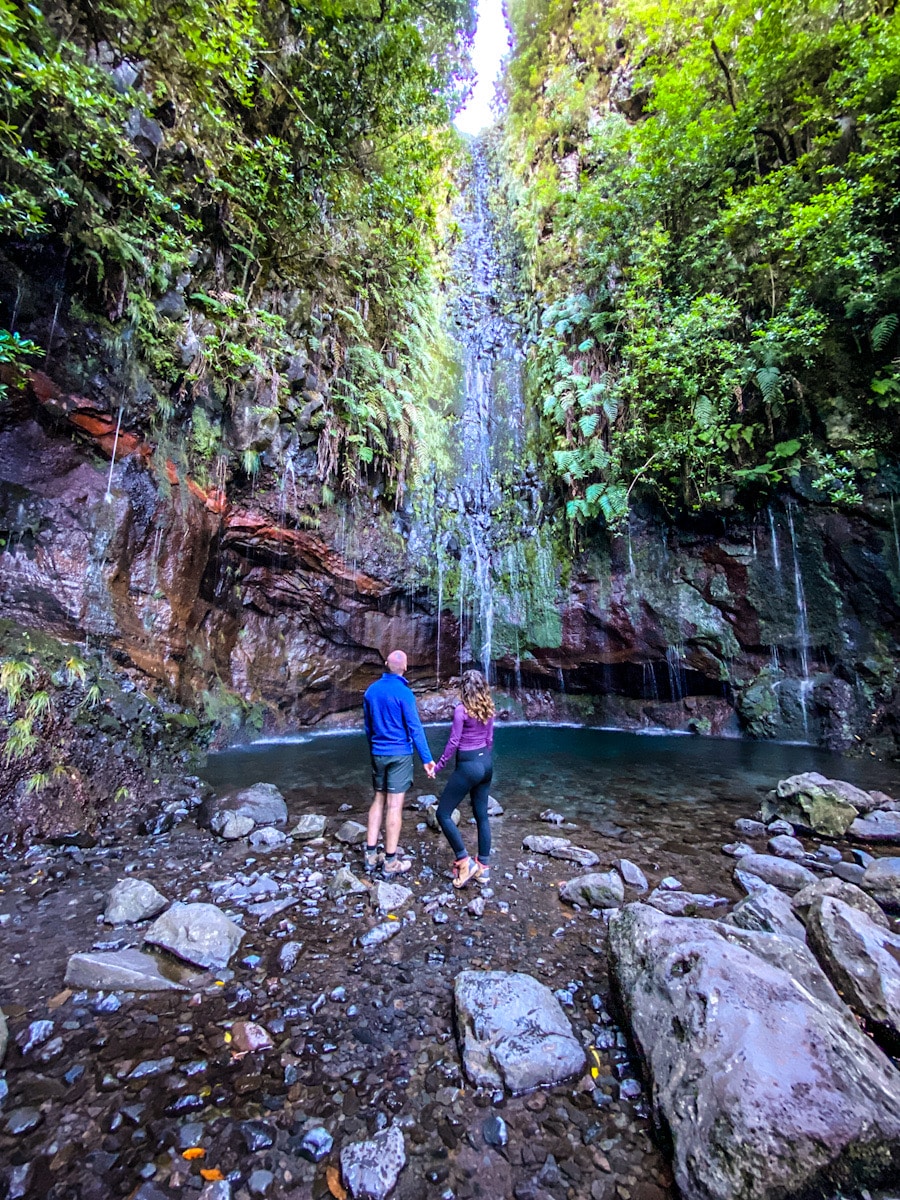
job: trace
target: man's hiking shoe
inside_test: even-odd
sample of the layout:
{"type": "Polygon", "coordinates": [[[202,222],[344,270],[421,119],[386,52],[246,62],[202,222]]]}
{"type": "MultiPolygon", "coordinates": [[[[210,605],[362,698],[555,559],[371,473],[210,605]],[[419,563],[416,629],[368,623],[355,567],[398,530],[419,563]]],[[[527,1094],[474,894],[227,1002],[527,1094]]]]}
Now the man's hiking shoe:
{"type": "Polygon", "coordinates": [[[479,867],[475,860],[468,856],[466,859],[454,862],[453,869],[454,874],[453,883],[454,888],[459,889],[463,887],[472,879],[477,877],[479,872],[479,867]]]}
{"type": "Polygon", "coordinates": [[[476,858],[476,865],[477,869],[475,878],[475,882],[481,886],[490,886],[490,865],[482,863],[476,858]]]}
{"type": "Polygon", "coordinates": [[[382,873],[385,877],[389,878],[405,874],[411,870],[413,865],[412,860],[397,855],[394,859],[385,858],[382,867],[382,873]]]}
{"type": "Polygon", "coordinates": [[[382,851],[378,850],[369,850],[367,847],[364,852],[364,869],[367,874],[372,874],[381,866],[384,860],[384,855],[382,851]]]}

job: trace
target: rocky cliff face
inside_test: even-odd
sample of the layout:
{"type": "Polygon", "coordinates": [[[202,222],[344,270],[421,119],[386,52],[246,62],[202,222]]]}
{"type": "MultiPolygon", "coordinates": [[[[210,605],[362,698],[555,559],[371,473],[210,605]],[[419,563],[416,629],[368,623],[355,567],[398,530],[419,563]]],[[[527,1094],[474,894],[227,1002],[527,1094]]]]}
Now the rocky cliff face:
{"type": "MultiPolygon", "coordinates": [[[[0,435],[0,601],[5,618],[64,639],[104,647],[117,665],[235,729],[249,717],[260,726],[307,724],[344,713],[355,717],[360,696],[391,646],[404,646],[428,713],[446,712],[445,694],[435,686],[439,652],[444,683],[472,653],[466,614],[438,609],[426,538],[410,513],[385,513],[375,497],[322,511],[318,530],[286,521],[283,490],[235,488],[232,496],[205,491],[170,467],[162,475],[142,438],[121,431],[112,464],[111,412],[95,411],[88,429],[84,409],[41,376],[6,417],[0,435]]],[[[627,538],[600,541],[570,564],[565,587],[555,571],[556,608],[517,630],[518,656],[509,652],[510,622],[495,640],[497,677],[527,716],[566,716],[628,727],[648,726],[817,741],[845,750],[861,745],[891,754],[897,725],[894,660],[897,647],[900,571],[889,497],[852,516],[791,499],[727,528],[686,530],[635,517],[627,538]]],[[[294,478],[296,490],[315,486],[312,462],[308,478],[294,478]]]]}

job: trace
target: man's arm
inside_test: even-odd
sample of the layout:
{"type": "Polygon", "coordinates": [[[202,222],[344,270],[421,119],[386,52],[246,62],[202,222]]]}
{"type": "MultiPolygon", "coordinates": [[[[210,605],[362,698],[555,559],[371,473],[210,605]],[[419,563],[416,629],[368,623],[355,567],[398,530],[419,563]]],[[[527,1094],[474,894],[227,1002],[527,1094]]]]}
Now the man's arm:
{"type": "Polygon", "coordinates": [[[410,689],[402,701],[405,720],[416,750],[423,764],[429,766],[434,762],[418,712],[414,694],[410,689]]]}
{"type": "Polygon", "coordinates": [[[363,704],[364,714],[364,724],[366,735],[371,747],[372,733],[372,727],[371,716],[368,698],[364,696],[363,704]]]}

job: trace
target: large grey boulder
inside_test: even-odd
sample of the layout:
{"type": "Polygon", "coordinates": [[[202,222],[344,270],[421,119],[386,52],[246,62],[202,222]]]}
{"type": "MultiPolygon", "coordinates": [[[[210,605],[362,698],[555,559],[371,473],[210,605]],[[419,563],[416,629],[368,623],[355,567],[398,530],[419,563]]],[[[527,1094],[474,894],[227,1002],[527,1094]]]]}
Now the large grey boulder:
{"type": "Polygon", "coordinates": [[[781,967],[759,956],[749,946],[781,942],[794,954],[805,950],[797,940],[740,930],[710,922],[668,917],[643,904],[630,904],[612,915],[608,946],[613,984],[651,1080],[655,1113],[672,1138],[674,1176],[681,1195],[692,1200],[777,1200],[804,1195],[825,1195],[851,1180],[857,1186],[896,1179],[900,1166],[900,1075],[843,1008],[820,1000],[781,967]]]}
{"type": "Polygon", "coordinates": [[[145,934],[145,942],[164,948],[185,961],[204,968],[224,968],[237,949],[245,932],[215,905],[206,903],[176,903],[153,923],[145,934]]]}
{"type": "Polygon", "coordinates": [[[135,923],[155,916],[167,906],[169,902],[149,881],[131,878],[119,881],[113,886],[108,896],[104,916],[106,922],[114,925],[135,923]]]}
{"type": "Polygon", "coordinates": [[[807,856],[806,851],[801,841],[793,836],[781,834],[770,838],[767,845],[769,852],[773,855],[802,863],[807,856]]]}
{"type": "Polygon", "coordinates": [[[618,869],[625,883],[629,886],[639,891],[646,891],[649,885],[644,872],[634,863],[629,860],[622,858],[617,861],[618,869]]]}
{"type": "Polygon", "coordinates": [[[889,920],[877,903],[857,886],[837,878],[824,878],[795,894],[791,901],[792,908],[799,918],[805,922],[810,908],[815,901],[825,896],[830,896],[838,899],[862,912],[871,920],[885,928],[889,928],[889,920]]]}
{"type": "Polygon", "coordinates": [[[314,814],[304,814],[300,818],[289,836],[302,841],[311,840],[323,836],[328,821],[324,815],[314,814]]]}
{"type": "Polygon", "coordinates": [[[570,904],[599,909],[618,907],[624,900],[624,885],[621,877],[615,870],[604,873],[594,873],[582,875],[561,884],[559,890],[560,898],[570,904]]]}
{"type": "Polygon", "coordinates": [[[710,927],[718,931],[729,943],[743,948],[774,967],[784,971],[815,998],[839,1011],[844,1016],[849,1017],[849,1010],[836,991],[809,947],[798,939],[782,935],[744,929],[729,923],[725,920],[710,923],[710,927]]]}
{"type": "Polygon", "coordinates": [[[475,1086],[505,1087],[514,1093],[557,1083],[583,1070],[586,1058],[557,999],[548,988],[527,974],[469,970],[458,975],[453,986],[457,1027],[466,1074],[475,1086]]]}
{"type": "Polygon", "coordinates": [[[863,912],[834,897],[821,896],[811,905],[807,918],[808,941],[829,977],[850,1005],[895,1045],[900,1037],[900,936],[872,921],[863,912]]]}
{"type": "Polygon", "coordinates": [[[124,949],[114,952],[90,952],[73,954],[68,961],[64,982],[70,987],[97,990],[130,991],[142,993],[159,991],[184,990],[191,980],[187,971],[159,962],[155,956],[133,949],[124,949]]]}
{"type": "Polygon", "coordinates": [[[798,863],[772,855],[750,854],[738,859],[738,868],[742,873],[753,875],[770,885],[793,893],[816,881],[817,877],[813,872],[798,863]]]}
{"type": "Polygon", "coordinates": [[[743,929],[761,932],[770,933],[805,941],[805,928],[794,912],[791,901],[782,891],[768,884],[764,884],[738,903],[725,920],[743,929]]]}
{"type": "Polygon", "coordinates": [[[894,811],[876,810],[863,817],[859,817],[850,824],[848,831],[849,836],[860,841],[900,844],[900,812],[894,811]]]}
{"type": "Polygon", "coordinates": [[[860,813],[878,807],[869,794],[846,782],[829,779],[816,772],[807,772],[780,781],[774,791],[769,793],[762,805],[763,819],[768,822],[775,818],[781,818],[794,825],[831,837],[842,836],[860,813]]]}
{"type": "Polygon", "coordinates": [[[403,885],[386,881],[377,881],[374,886],[371,894],[374,905],[382,914],[399,911],[412,900],[414,894],[411,889],[403,885]]]}
{"type": "Polygon", "coordinates": [[[865,868],[858,884],[864,890],[880,905],[890,911],[900,910],[900,857],[882,857],[875,860],[865,868]]]}
{"type": "Polygon", "coordinates": [[[596,853],[574,845],[568,839],[543,835],[529,835],[523,841],[523,847],[533,852],[563,860],[576,862],[581,867],[586,868],[596,865],[599,861],[599,857],[596,853]]]}
{"type": "Polygon", "coordinates": [[[348,845],[357,845],[361,844],[366,840],[367,834],[367,830],[366,826],[352,820],[346,820],[335,833],[337,840],[348,845]]]}
{"type": "Polygon", "coordinates": [[[283,824],[287,822],[288,817],[286,804],[280,791],[273,785],[266,783],[258,783],[250,787],[223,795],[206,797],[199,808],[198,823],[229,839],[244,836],[254,828],[283,824]],[[252,820],[252,826],[247,827],[247,820],[252,820]]]}
{"type": "Polygon", "coordinates": [[[342,1148],[340,1156],[343,1183],[354,1199],[364,1197],[370,1200],[383,1200],[393,1189],[406,1162],[405,1144],[402,1132],[395,1124],[375,1134],[370,1140],[347,1144],[342,1148]]]}
{"type": "Polygon", "coordinates": [[[364,893],[368,891],[366,884],[356,877],[349,867],[342,866],[335,874],[328,886],[328,895],[334,900],[348,895],[364,893]]]}
{"type": "Polygon", "coordinates": [[[225,840],[237,840],[250,834],[255,828],[255,823],[252,817],[226,809],[212,814],[209,821],[209,829],[225,840]]]}
{"type": "Polygon", "coordinates": [[[725,907],[729,902],[727,898],[714,895],[693,893],[679,889],[675,890],[665,889],[661,886],[652,891],[647,897],[645,902],[660,911],[672,916],[690,916],[702,911],[725,907]]]}

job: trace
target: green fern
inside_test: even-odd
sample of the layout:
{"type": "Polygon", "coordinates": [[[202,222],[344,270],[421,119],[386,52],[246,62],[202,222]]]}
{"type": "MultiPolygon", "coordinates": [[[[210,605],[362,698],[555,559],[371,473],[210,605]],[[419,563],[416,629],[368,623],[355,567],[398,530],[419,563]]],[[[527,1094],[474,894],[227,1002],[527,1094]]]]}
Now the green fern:
{"type": "Polygon", "coordinates": [[[884,350],[889,344],[897,330],[900,319],[896,313],[888,313],[881,317],[876,323],[871,332],[870,336],[873,349],[877,352],[884,350]]]}

